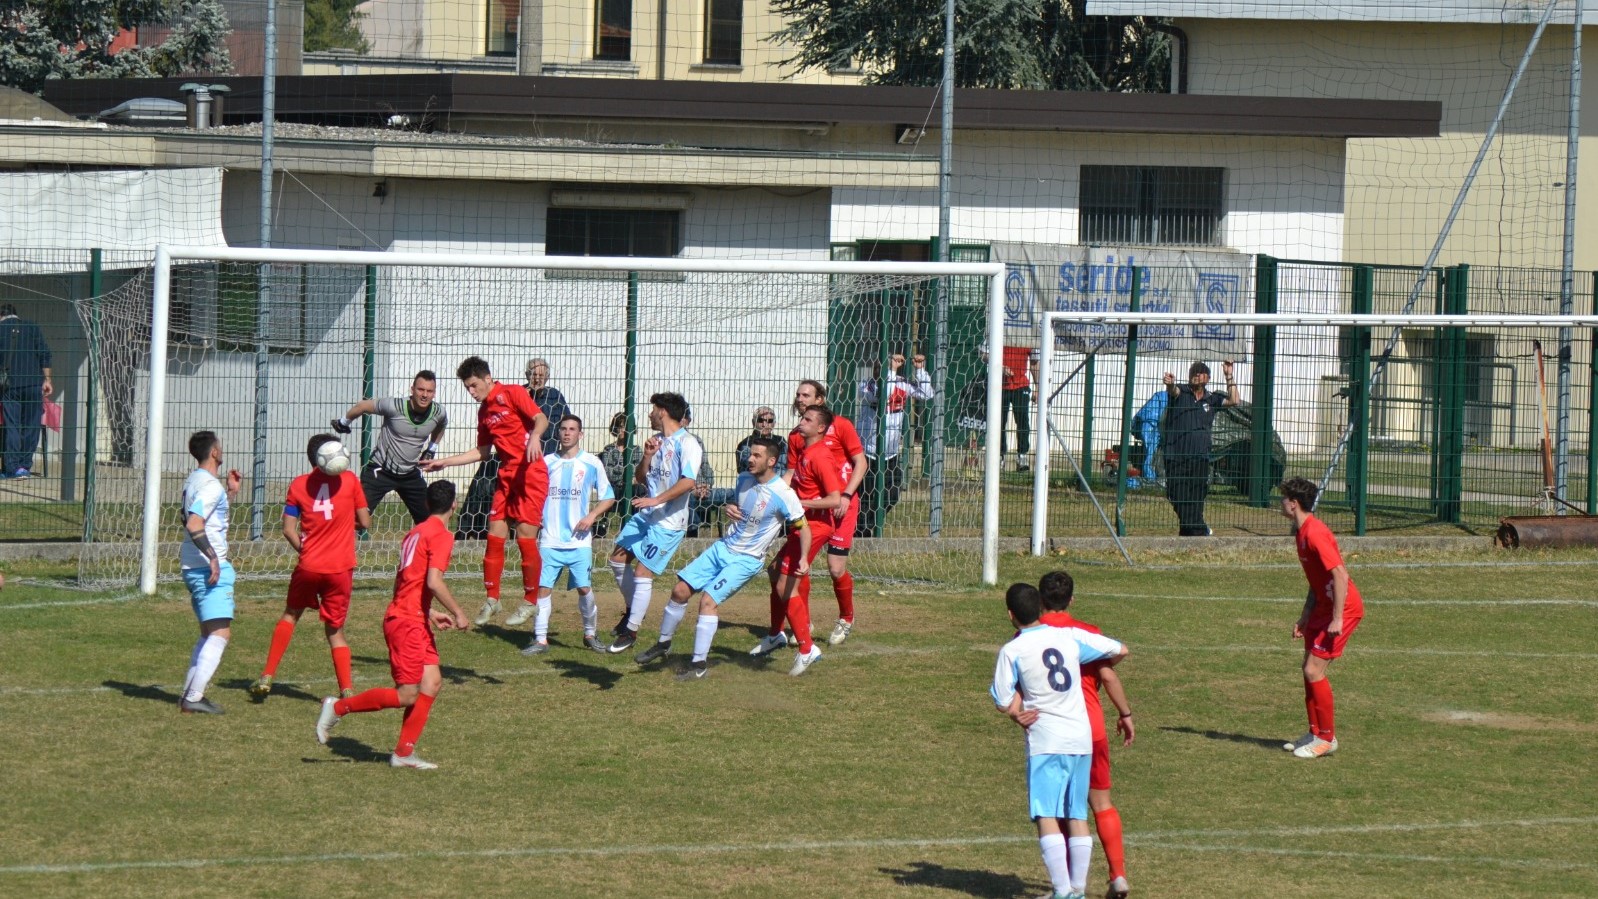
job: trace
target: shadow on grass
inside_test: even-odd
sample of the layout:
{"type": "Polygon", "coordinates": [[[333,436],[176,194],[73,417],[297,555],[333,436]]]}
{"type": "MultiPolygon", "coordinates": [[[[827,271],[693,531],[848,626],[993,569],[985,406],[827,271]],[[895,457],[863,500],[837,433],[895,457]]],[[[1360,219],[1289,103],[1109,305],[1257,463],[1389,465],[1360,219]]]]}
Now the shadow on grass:
{"type": "Polygon", "coordinates": [[[102,681],[102,686],[121,692],[125,697],[148,700],[175,705],[179,702],[180,696],[175,692],[171,692],[154,685],[141,685],[111,680],[102,681]]]}
{"type": "MultiPolygon", "coordinates": [[[[777,653],[769,653],[764,656],[750,656],[748,652],[722,647],[713,647],[711,651],[712,657],[722,664],[729,664],[749,670],[762,671],[774,669],[774,657],[777,653]]],[[[765,636],[763,627],[761,637],[765,636]]]]}
{"type": "Polygon", "coordinates": [[[527,645],[532,636],[531,632],[525,629],[514,629],[492,624],[474,627],[475,631],[487,637],[500,640],[519,649],[527,645]]]}
{"type": "Polygon", "coordinates": [[[1283,740],[1276,738],[1263,738],[1241,734],[1231,733],[1213,730],[1203,730],[1187,727],[1177,727],[1163,726],[1159,728],[1166,732],[1201,736],[1207,739],[1251,745],[1271,749],[1280,750],[1283,740]]]}
{"type": "MultiPolygon", "coordinates": [[[[440,671],[442,678],[449,683],[458,685],[473,681],[494,685],[502,685],[506,682],[499,678],[489,675],[480,674],[473,669],[442,665],[440,671]]],[[[386,657],[358,656],[352,656],[352,661],[376,665],[388,665],[390,660],[386,657]]]]}
{"type": "Polygon", "coordinates": [[[550,659],[548,666],[560,672],[562,678],[585,680],[602,690],[612,689],[623,677],[623,672],[580,661],[565,659],[550,659]]]}
{"type": "Polygon", "coordinates": [[[951,868],[930,862],[911,862],[905,869],[881,868],[882,873],[889,875],[901,886],[923,886],[941,888],[976,897],[990,897],[994,899],[1006,899],[1028,893],[1029,883],[1015,874],[1002,874],[986,870],[951,868]]]}
{"type": "Polygon", "coordinates": [[[329,738],[326,749],[338,758],[314,757],[302,757],[303,763],[314,764],[335,762],[340,763],[352,762],[361,763],[388,763],[389,753],[379,751],[355,739],[344,737],[333,736],[329,738]]]}
{"type": "MultiPolygon", "coordinates": [[[[269,698],[276,697],[320,703],[323,697],[307,692],[292,685],[284,683],[274,683],[269,698]]],[[[224,681],[216,682],[216,686],[224,689],[246,691],[255,681],[248,679],[235,678],[224,681]]],[[[265,701],[250,697],[252,702],[259,704],[265,701]]]]}

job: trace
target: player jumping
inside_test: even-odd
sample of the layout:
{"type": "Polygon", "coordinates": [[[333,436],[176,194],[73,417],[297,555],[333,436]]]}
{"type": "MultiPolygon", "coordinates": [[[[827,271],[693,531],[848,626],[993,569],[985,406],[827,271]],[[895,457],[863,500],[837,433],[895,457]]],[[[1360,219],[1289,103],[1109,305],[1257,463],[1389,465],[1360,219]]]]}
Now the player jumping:
{"type": "Polygon", "coordinates": [[[428,489],[429,517],[406,534],[401,549],[392,600],[385,613],[383,626],[395,688],[373,688],[346,699],[324,698],[316,726],[317,741],[326,745],[331,730],[345,714],[404,707],[404,711],[398,742],[390,758],[390,766],[429,770],[438,766],[415,755],[415,748],[441,686],[440,661],[432,628],[466,630],[470,624],[443,580],[455,539],[448,522],[455,509],[456,487],[448,480],[432,483],[428,489]],[[432,608],[434,597],[443,603],[448,612],[432,608]]]}
{"type": "Polygon", "coordinates": [[[405,504],[415,525],[427,518],[426,483],[418,466],[420,461],[433,458],[448,421],[447,413],[436,401],[436,375],[431,370],[420,370],[413,379],[409,398],[389,397],[364,399],[349,408],[344,417],[332,420],[332,428],[337,434],[351,435],[353,422],[366,414],[375,414],[382,419],[375,450],[360,476],[360,482],[371,510],[390,492],[396,492],[405,504]]]}
{"type": "Polygon", "coordinates": [[[275,672],[292,639],[297,622],[306,609],[317,609],[328,641],[341,698],[353,695],[350,650],[343,631],[349,609],[356,557],[356,529],[369,529],[371,521],[361,481],[349,470],[332,477],[317,468],[317,454],[325,444],[337,441],[332,434],[317,434],[309,440],[306,453],[313,469],[291,482],[285,502],[282,529],[284,538],[299,556],[290,580],[285,608],[275,628],[263,672],[248,691],[260,702],[270,694],[275,672]]]}
{"type": "MultiPolygon", "coordinates": [[[[832,532],[826,546],[829,572],[839,609],[838,618],[828,638],[829,646],[843,643],[851,633],[855,621],[853,577],[848,570],[849,557],[858,523],[861,501],[858,494],[869,468],[868,457],[854,425],[846,417],[835,415],[825,435],[833,441],[830,445],[842,484],[842,494],[848,501],[848,507],[832,532]]],[[[828,389],[818,381],[805,379],[798,384],[792,406],[796,415],[802,416],[807,408],[825,403],[828,389]]],[[[797,427],[789,435],[789,460],[797,459],[803,451],[804,441],[797,427]]]]}

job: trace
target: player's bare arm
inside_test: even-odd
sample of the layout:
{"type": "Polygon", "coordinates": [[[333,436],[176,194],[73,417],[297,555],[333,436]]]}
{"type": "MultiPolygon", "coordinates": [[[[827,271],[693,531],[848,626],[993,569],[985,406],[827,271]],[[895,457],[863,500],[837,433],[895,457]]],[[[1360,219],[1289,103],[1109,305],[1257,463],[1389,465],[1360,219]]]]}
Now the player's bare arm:
{"type": "Polygon", "coordinates": [[[220,573],[220,563],[216,552],[206,536],[204,520],[201,516],[190,512],[185,518],[185,528],[191,542],[207,560],[209,566],[208,585],[214,586],[218,582],[220,573]]]}
{"type": "Polygon", "coordinates": [[[1225,393],[1227,397],[1222,406],[1237,406],[1241,402],[1234,378],[1235,364],[1233,360],[1223,360],[1222,370],[1227,389],[1225,393]]]}
{"type": "Polygon", "coordinates": [[[1333,601],[1332,618],[1326,629],[1328,634],[1334,637],[1341,634],[1345,605],[1348,593],[1349,575],[1345,566],[1340,565],[1330,572],[1333,590],[1333,601]]]}
{"type": "Polygon", "coordinates": [[[286,514],[283,517],[282,532],[286,541],[297,555],[303,551],[303,545],[299,517],[286,514]]]}
{"type": "Polygon", "coordinates": [[[800,539],[800,548],[799,558],[804,559],[810,558],[810,551],[813,544],[813,534],[805,519],[800,518],[793,525],[800,539]]]}
{"type": "Polygon", "coordinates": [[[433,472],[449,467],[479,463],[487,459],[492,448],[492,444],[480,446],[440,459],[435,458],[420,463],[419,467],[426,472],[433,472]]]}
{"type": "Polygon", "coordinates": [[[1099,680],[1111,702],[1117,708],[1118,716],[1116,728],[1123,738],[1123,746],[1130,746],[1135,738],[1132,709],[1118,674],[1110,668],[1101,668],[1098,673],[1099,680]]]}
{"type": "Polygon", "coordinates": [[[372,520],[369,509],[365,508],[357,508],[355,515],[357,529],[363,531],[371,529],[372,520]]]}
{"type": "Polygon", "coordinates": [[[851,497],[857,494],[869,469],[869,459],[863,451],[850,457],[852,466],[850,478],[845,486],[844,493],[851,497]]]}
{"type": "MultiPolygon", "coordinates": [[[[653,435],[645,441],[643,449],[635,466],[634,475],[635,484],[642,486],[647,486],[647,479],[650,462],[654,454],[659,448],[661,441],[660,435],[653,435]]],[[[636,499],[633,506],[637,507],[638,502],[636,499]]]]}
{"type": "Polygon", "coordinates": [[[832,511],[847,509],[848,502],[842,498],[842,494],[838,491],[833,491],[813,500],[800,500],[801,506],[806,509],[832,511]]]}
{"type": "Polygon", "coordinates": [[[634,501],[634,508],[645,509],[661,505],[686,494],[695,488],[697,482],[692,478],[681,478],[658,497],[646,497],[634,501]]]}
{"type": "Polygon", "coordinates": [[[1292,634],[1294,638],[1302,638],[1304,629],[1308,623],[1310,615],[1315,603],[1315,598],[1313,588],[1306,591],[1306,599],[1298,619],[1293,628],[1292,634]]]}
{"type": "Polygon", "coordinates": [[[597,521],[609,512],[616,505],[616,499],[599,500],[588,515],[579,520],[574,531],[579,535],[585,532],[591,531],[597,521]]]}
{"type": "Polygon", "coordinates": [[[1039,713],[1035,710],[1029,710],[1024,707],[1024,698],[1018,690],[1013,695],[1009,705],[1004,709],[1004,713],[1013,721],[1024,729],[1029,727],[1037,720],[1039,713]]]}
{"type": "Polygon", "coordinates": [[[452,624],[455,630],[469,630],[470,621],[457,603],[449,589],[441,570],[434,568],[429,568],[426,577],[426,586],[430,593],[447,608],[453,619],[452,624]]]}
{"type": "Polygon", "coordinates": [[[226,492],[229,498],[230,502],[236,499],[242,485],[242,474],[236,469],[229,469],[226,482],[226,492]]]}

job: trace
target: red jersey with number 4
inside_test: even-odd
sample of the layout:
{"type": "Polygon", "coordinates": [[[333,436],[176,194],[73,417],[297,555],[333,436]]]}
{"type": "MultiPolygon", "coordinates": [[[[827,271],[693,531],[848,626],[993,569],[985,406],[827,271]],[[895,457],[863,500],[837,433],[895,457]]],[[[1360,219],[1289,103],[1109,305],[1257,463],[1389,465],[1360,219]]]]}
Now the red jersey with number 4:
{"type": "MultiPolygon", "coordinates": [[[[1105,662],[1092,662],[1080,666],[1080,685],[1092,732],[1092,739],[1096,741],[1106,739],[1106,731],[1102,706],[1099,696],[1099,671],[1105,666],[1105,662]]],[[[1095,634],[1103,634],[1099,628],[1076,619],[1067,612],[1057,612],[1047,611],[1040,616],[1041,623],[1055,627],[1076,628],[1095,634]]]]}
{"type": "MultiPolygon", "coordinates": [[[[791,487],[801,500],[816,500],[835,492],[841,493],[844,483],[835,467],[835,452],[829,444],[836,443],[830,438],[824,437],[809,448],[802,448],[798,457],[790,454],[790,458],[798,458],[798,463],[794,466],[791,487]]],[[[831,522],[835,520],[834,511],[828,510],[806,509],[806,518],[831,522]]]]}
{"type": "MultiPolygon", "coordinates": [[[[846,485],[853,472],[853,458],[866,452],[853,424],[846,418],[837,416],[829,427],[820,445],[826,445],[832,454],[842,483],[846,485]]],[[[800,459],[806,452],[805,439],[795,428],[789,435],[789,459],[800,459]]]]}
{"type": "MultiPolygon", "coordinates": [[[[526,461],[529,435],[541,411],[523,386],[496,382],[479,406],[477,442],[479,446],[493,444],[502,467],[514,468],[526,461]]],[[[542,453],[533,456],[542,464],[542,453]]]]}
{"type": "MultiPolygon", "coordinates": [[[[1315,601],[1309,620],[1310,626],[1330,624],[1334,603],[1332,570],[1344,565],[1335,537],[1327,526],[1317,518],[1309,516],[1295,534],[1297,553],[1315,601]]],[[[1363,618],[1362,599],[1351,577],[1348,581],[1343,617],[1345,622],[1363,618]]]]}
{"type": "Polygon", "coordinates": [[[310,573],[331,574],[346,572],[356,568],[356,512],[368,507],[359,479],[353,472],[346,471],[333,478],[318,470],[298,477],[292,482],[286,495],[284,515],[299,518],[302,546],[297,567],[310,573]]]}
{"type": "Polygon", "coordinates": [[[399,566],[396,576],[392,600],[385,613],[385,617],[403,617],[427,622],[433,597],[425,582],[430,568],[446,572],[454,542],[454,534],[438,516],[430,516],[407,533],[402,543],[399,566]]]}

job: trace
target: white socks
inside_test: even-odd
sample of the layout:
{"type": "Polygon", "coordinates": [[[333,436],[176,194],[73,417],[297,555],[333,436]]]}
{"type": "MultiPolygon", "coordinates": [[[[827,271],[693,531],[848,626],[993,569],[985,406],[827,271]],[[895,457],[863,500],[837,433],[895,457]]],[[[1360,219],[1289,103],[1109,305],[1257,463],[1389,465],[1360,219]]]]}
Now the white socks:
{"type": "Polygon", "coordinates": [[[618,590],[625,603],[630,603],[634,585],[634,577],[631,563],[625,562],[610,561],[609,566],[617,584],[618,590]]]}
{"type": "Polygon", "coordinates": [[[1067,850],[1069,857],[1070,880],[1071,892],[1085,892],[1093,844],[1093,839],[1089,836],[1071,837],[1067,840],[1067,850]]]}
{"type": "Polygon", "coordinates": [[[700,614],[696,623],[694,646],[692,661],[697,662],[706,661],[719,624],[719,616],[700,614]]]}
{"type": "Polygon", "coordinates": [[[552,606],[552,597],[548,595],[540,595],[536,603],[535,640],[540,643],[547,642],[547,638],[552,606]]]}
{"type": "Polygon", "coordinates": [[[652,598],[652,578],[638,578],[635,572],[630,578],[633,586],[627,628],[635,633],[639,630],[647,614],[652,598]]]}
{"type": "Polygon", "coordinates": [[[591,588],[578,590],[578,604],[585,637],[593,637],[597,634],[598,612],[597,605],[591,588]]]}
{"type": "Polygon", "coordinates": [[[1065,835],[1056,833],[1039,836],[1039,841],[1044,863],[1055,894],[1062,895],[1071,892],[1071,873],[1065,835]]]}
{"type": "Polygon", "coordinates": [[[669,601],[664,610],[660,633],[660,642],[670,642],[687,611],[687,603],[678,603],[674,601],[669,601]]]}
{"type": "Polygon", "coordinates": [[[195,650],[191,656],[192,666],[186,679],[183,698],[191,702],[195,702],[203,699],[208,685],[218,668],[228,640],[216,634],[211,634],[198,642],[195,650]]]}

